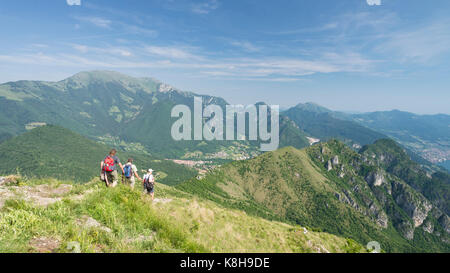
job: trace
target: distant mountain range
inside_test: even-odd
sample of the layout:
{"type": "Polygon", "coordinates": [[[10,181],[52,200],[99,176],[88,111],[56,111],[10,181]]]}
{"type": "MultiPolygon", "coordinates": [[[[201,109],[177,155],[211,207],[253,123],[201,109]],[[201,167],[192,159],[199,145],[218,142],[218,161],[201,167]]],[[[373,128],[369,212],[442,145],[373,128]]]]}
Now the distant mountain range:
{"type": "Polygon", "coordinates": [[[406,147],[419,154],[432,163],[438,163],[450,160],[450,116],[442,114],[434,115],[418,115],[411,113],[395,110],[393,111],[379,112],[351,115],[350,118],[354,121],[385,134],[397,141],[406,147]]]}
{"type": "Polygon", "coordinates": [[[407,148],[409,153],[415,160],[425,164],[427,163],[416,156],[418,155],[427,161],[432,163],[441,165],[449,169],[450,151],[450,116],[445,114],[429,115],[421,115],[395,110],[391,111],[351,114],[334,111],[313,103],[300,104],[287,110],[283,113],[296,122],[305,132],[322,139],[338,138],[348,144],[358,146],[372,143],[376,140],[385,137],[389,137],[395,140],[407,148]]]}
{"type": "MultiPolygon", "coordinates": [[[[178,104],[183,104],[193,108],[195,92],[184,92],[150,78],[134,78],[116,72],[104,71],[93,71],[91,72],[82,72],[60,82],[20,81],[7,83],[0,85],[0,142],[8,138],[22,133],[29,129],[45,124],[53,124],[62,126],[95,140],[99,140],[107,144],[123,141],[127,143],[137,143],[148,151],[161,156],[172,158],[182,157],[192,152],[197,152],[201,154],[212,154],[223,151],[228,152],[230,158],[234,158],[232,152],[228,151],[227,147],[236,146],[235,141],[186,141],[178,142],[173,140],[170,133],[172,125],[176,119],[171,118],[171,109],[178,104]]],[[[309,145],[305,133],[286,118],[282,118],[280,126],[282,131],[294,136],[299,142],[293,142],[290,137],[281,137],[280,146],[292,145],[299,148],[309,145]]],[[[248,156],[254,155],[259,148],[259,142],[244,142],[244,147],[239,152],[248,156]]],[[[221,98],[202,95],[204,105],[215,104],[225,108],[227,102],[221,98]]]]}
{"type": "MultiPolygon", "coordinates": [[[[209,142],[197,141],[174,142],[170,134],[170,129],[175,119],[170,117],[171,108],[177,104],[183,104],[193,107],[193,97],[198,94],[182,91],[151,78],[136,78],[110,71],[93,71],[80,73],[59,82],[22,81],[0,84],[0,142],[43,124],[53,124],[62,126],[95,140],[111,145],[122,144],[139,148],[167,158],[189,157],[193,154],[200,155],[213,155],[218,152],[225,153],[230,160],[242,154],[247,158],[257,155],[259,142],[241,142],[241,148],[237,151],[228,147],[236,147],[236,143],[232,141],[209,142]]],[[[280,147],[291,146],[302,148],[308,146],[312,139],[327,140],[337,138],[356,149],[382,138],[390,137],[402,144],[411,151],[410,155],[417,161],[421,160],[416,154],[435,164],[448,165],[445,161],[450,159],[450,116],[444,115],[422,116],[398,111],[351,114],[333,111],[313,103],[304,103],[283,111],[280,120],[280,147]]],[[[224,108],[228,103],[220,97],[203,95],[204,105],[217,104],[224,108]]]]}

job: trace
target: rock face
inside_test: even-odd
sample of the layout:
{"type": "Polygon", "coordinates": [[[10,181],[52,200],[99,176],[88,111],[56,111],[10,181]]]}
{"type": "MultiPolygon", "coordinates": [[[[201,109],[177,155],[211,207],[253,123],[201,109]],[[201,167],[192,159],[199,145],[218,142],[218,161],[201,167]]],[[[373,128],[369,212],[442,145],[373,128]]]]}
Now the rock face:
{"type": "Polygon", "coordinates": [[[444,215],[439,218],[439,223],[444,229],[449,235],[450,233],[450,217],[446,215],[444,215]]]}
{"type": "Polygon", "coordinates": [[[434,230],[434,226],[432,222],[430,221],[426,221],[423,225],[423,230],[431,234],[431,232],[432,234],[434,230]]]}
{"type": "Polygon", "coordinates": [[[393,195],[398,206],[402,208],[412,219],[415,227],[422,225],[428,214],[433,207],[430,202],[420,195],[414,193],[404,184],[397,181],[394,181],[392,186],[393,190],[393,195]]]}
{"type": "Polygon", "coordinates": [[[384,228],[387,228],[388,226],[389,219],[386,213],[385,212],[381,210],[380,213],[378,213],[376,221],[378,225],[384,228]]]}
{"type": "Polygon", "coordinates": [[[332,162],[332,163],[334,166],[339,165],[339,158],[337,155],[333,157],[332,162]]]}
{"type": "Polygon", "coordinates": [[[378,170],[374,172],[370,172],[365,178],[366,181],[369,185],[374,186],[381,186],[386,180],[384,175],[382,171],[380,170],[378,170]]]}
{"type": "Polygon", "coordinates": [[[327,171],[331,171],[333,168],[331,161],[329,160],[326,165],[327,171]]]}
{"type": "MultiPolygon", "coordinates": [[[[443,242],[450,241],[450,219],[444,210],[438,206],[436,200],[433,200],[417,189],[420,185],[411,182],[420,171],[420,165],[409,164],[407,153],[403,152],[405,159],[388,143],[387,147],[383,146],[378,150],[367,145],[361,149],[359,153],[345,149],[345,146],[335,142],[331,142],[324,144],[319,144],[317,148],[311,148],[311,158],[321,156],[316,161],[318,166],[322,167],[324,172],[334,172],[339,179],[329,175],[330,182],[336,182],[336,187],[333,194],[336,199],[352,208],[370,219],[381,228],[387,228],[391,225],[404,239],[413,240],[416,233],[430,241],[436,241],[436,236],[443,242]],[[395,150],[387,153],[386,148],[395,150]],[[401,159],[404,164],[396,164],[401,159]],[[326,160],[320,162],[321,157],[326,160]],[[403,168],[407,168],[404,172],[403,168]]],[[[447,196],[444,191],[441,196],[447,196]]]]}
{"type": "Polygon", "coordinates": [[[406,222],[403,222],[398,225],[397,224],[397,228],[402,234],[406,239],[410,240],[414,239],[414,227],[412,223],[408,221],[404,221],[406,222]]]}

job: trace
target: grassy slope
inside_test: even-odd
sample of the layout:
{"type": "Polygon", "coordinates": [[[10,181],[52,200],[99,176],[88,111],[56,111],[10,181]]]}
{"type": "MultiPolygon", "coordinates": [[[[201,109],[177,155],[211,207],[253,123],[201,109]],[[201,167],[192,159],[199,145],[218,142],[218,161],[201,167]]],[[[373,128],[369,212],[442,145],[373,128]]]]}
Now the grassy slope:
{"type": "MultiPolygon", "coordinates": [[[[132,190],[124,186],[109,190],[96,182],[85,184],[74,184],[71,192],[64,195],[62,200],[45,208],[39,207],[19,199],[10,199],[0,211],[0,252],[30,252],[39,251],[32,246],[35,239],[58,241],[52,252],[67,252],[68,242],[80,242],[82,252],[328,252],[365,252],[365,249],[353,241],[345,239],[326,233],[309,231],[305,235],[300,227],[249,216],[245,212],[224,208],[211,201],[199,200],[189,194],[161,184],[157,184],[156,191],[157,197],[171,199],[170,203],[153,203],[139,190],[132,190]],[[98,227],[86,228],[76,223],[84,216],[90,216],[113,231],[107,232],[98,227]],[[74,198],[74,196],[83,196],[83,198],[74,198]]],[[[49,184],[53,188],[59,188],[59,182],[55,180],[33,180],[20,183],[20,187],[15,187],[15,192],[20,192],[22,188],[29,186],[34,187],[38,184],[49,184]]]]}
{"type": "MultiPolygon", "coordinates": [[[[86,182],[99,175],[100,167],[100,163],[111,148],[95,142],[61,127],[55,126],[43,126],[22,135],[8,140],[0,144],[0,173],[6,174],[19,172],[24,175],[38,177],[53,177],[66,180],[74,180],[80,182],[86,182]]],[[[196,175],[195,171],[165,160],[160,160],[147,155],[139,154],[133,154],[129,152],[119,152],[118,157],[125,163],[128,157],[133,157],[139,170],[151,167],[159,172],[164,173],[165,178],[161,182],[174,185],[196,175]]]]}
{"type": "MultiPolygon", "coordinates": [[[[313,164],[304,150],[297,150],[291,147],[287,147],[274,152],[265,154],[249,161],[234,162],[208,176],[202,180],[192,180],[176,186],[181,189],[215,201],[227,206],[244,210],[250,213],[268,218],[292,222],[352,238],[362,243],[366,243],[375,239],[387,243],[391,251],[398,251],[407,247],[403,242],[397,242],[391,243],[388,235],[380,230],[373,222],[337,200],[334,194],[340,192],[340,188],[327,180],[313,164]]],[[[390,231],[401,241],[400,236],[390,227],[390,231]]]]}

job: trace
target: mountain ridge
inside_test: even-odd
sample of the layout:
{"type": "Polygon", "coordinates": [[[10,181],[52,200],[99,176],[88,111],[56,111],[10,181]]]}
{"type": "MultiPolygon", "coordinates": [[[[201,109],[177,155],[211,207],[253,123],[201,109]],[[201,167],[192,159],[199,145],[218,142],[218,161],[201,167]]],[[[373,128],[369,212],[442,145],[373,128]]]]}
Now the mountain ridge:
{"type": "Polygon", "coordinates": [[[363,157],[340,142],[333,140],[300,150],[290,147],[285,147],[273,152],[269,152],[250,160],[230,163],[212,172],[200,180],[192,179],[176,187],[233,208],[238,208],[263,217],[296,223],[354,239],[363,244],[373,240],[379,241],[388,252],[448,251],[449,221],[448,216],[400,178],[386,171],[378,165],[373,166],[365,162],[363,157]]]}

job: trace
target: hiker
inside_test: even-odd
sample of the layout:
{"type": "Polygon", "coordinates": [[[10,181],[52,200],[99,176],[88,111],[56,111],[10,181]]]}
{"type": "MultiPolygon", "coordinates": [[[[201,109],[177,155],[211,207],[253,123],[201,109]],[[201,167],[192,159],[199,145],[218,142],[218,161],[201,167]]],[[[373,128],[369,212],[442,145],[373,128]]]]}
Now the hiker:
{"type": "Polygon", "coordinates": [[[153,174],[152,175],[153,171],[152,169],[149,169],[147,173],[145,174],[143,178],[144,190],[146,190],[147,193],[151,195],[153,202],[154,196],[154,190],[155,180],[153,174]]]}
{"type": "Polygon", "coordinates": [[[103,172],[104,170],[104,174],[105,182],[107,187],[113,187],[117,186],[118,181],[118,177],[117,166],[118,165],[122,171],[122,175],[124,173],[123,166],[120,161],[116,154],[117,153],[116,149],[112,149],[110,152],[101,163],[101,167],[103,172]]]}
{"type": "Polygon", "coordinates": [[[121,182],[124,184],[128,185],[132,188],[134,188],[135,182],[135,178],[137,178],[142,181],[144,180],[140,178],[138,174],[137,168],[133,163],[133,159],[131,158],[129,158],[127,163],[125,164],[123,168],[124,172],[123,174],[124,180],[121,182]]]}

